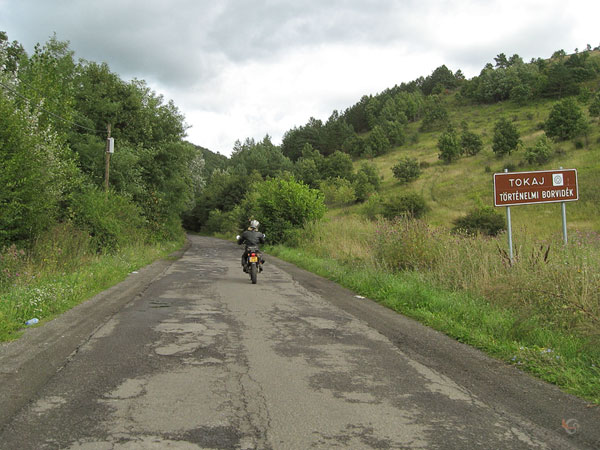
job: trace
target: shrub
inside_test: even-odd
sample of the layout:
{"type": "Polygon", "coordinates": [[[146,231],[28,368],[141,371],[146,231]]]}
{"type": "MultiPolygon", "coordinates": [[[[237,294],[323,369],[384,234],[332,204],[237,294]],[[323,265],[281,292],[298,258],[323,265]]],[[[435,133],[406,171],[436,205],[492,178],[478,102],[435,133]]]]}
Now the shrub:
{"type": "Polygon", "coordinates": [[[440,152],[438,156],[442,160],[447,163],[457,160],[461,155],[463,151],[461,147],[460,141],[455,131],[452,127],[448,127],[447,131],[442,134],[439,139],[437,145],[440,152]]]}
{"type": "Polygon", "coordinates": [[[490,236],[495,236],[502,231],[506,229],[505,221],[502,215],[498,213],[491,207],[486,206],[474,209],[465,216],[455,220],[453,230],[454,232],[471,234],[475,235],[481,233],[490,236]]]}
{"type": "Polygon", "coordinates": [[[583,135],[587,132],[589,125],[581,109],[573,98],[566,98],[554,105],[547,120],[544,125],[544,129],[548,137],[552,138],[556,141],[567,140],[583,135]]]}
{"type": "Polygon", "coordinates": [[[422,195],[413,192],[405,194],[399,195],[386,199],[383,204],[383,214],[385,218],[392,219],[398,217],[419,218],[423,216],[429,209],[422,195]]]}
{"type": "Polygon", "coordinates": [[[469,156],[473,156],[477,154],[482,150],[483,146],[483,142],[480,136],[475,133],[466,130],[461,134],[460,141],[460,145],[463,153],[469,156]]]}
{"type": "Polygon", "coordinates": [[[294,178],[286,179],[277,178],[254,184],[252,191],[247,195],[246,200],[251,203],[251,207],[246,205],[246,210],[252,210],[253,216],[261,222],[261,231],[267,234],[270,243],[276,243],[285,242],[285,237],[293,234],[291,230],[301,228],[307,223],[320,219],[325,213],[326,209],[323,198],[323,194],[318,190],[312,189],[302,183],[297,182],[294,178]]]}
{"type": "Polygon", "coordinates": [[[546,162],[550,159],[551,151],[551,145],[547,137],[544,135],[537,140],[536,144],[532,147],[527,148],[525,155],[525,160],[531,164],[541,164],[546,162]]]}
{"type": "Polygon", "coordinates": [[[383,214],[383,201],[380,195],[375,193],[370,195],[363,205],[361,209],[362,214],[366,216],[369,220],[375,220],[379,216],[383,214]]]}
{"type": "Polygon", "coordinates": [[[321,182],[320,189],[323,192],[325,204],[330,205],[338,205],[338,206],[350,204],[355,202],[357,198],[354,189],[351,184],[350,181],[344,178],[336,177],[338,178],[329,179],[321,182]]]}
{"type": "Polygon", "coordinates": [[[106,193],[96,188],[90,187],[79,193],[74,195],[71,212],[74,223],[91,236],[95,250],[101,253],[114,251],[124,246],[136,243],[146,238],[147,224],[141,213],[140,208],[127,198],[113,192],[106,193]]]}
{"type": "Polygon", "coordinates": [[[392,171],[394,175],[394,177],[400,181],[400,183],[407,183],[416,180],[421,174],[421,168],[416,158],[405,157],[400,159],[400,160],[396,165],[392,167],[392,171]]]}
{"type": "Polygon", "coordinates": [[[495,123],[493,142],[492,148],[495,154],[499,156],[512,153],[512,151],[517,150],[521,142],[520,137],[515,125],[505,118],[502,118],[495,123]]]}

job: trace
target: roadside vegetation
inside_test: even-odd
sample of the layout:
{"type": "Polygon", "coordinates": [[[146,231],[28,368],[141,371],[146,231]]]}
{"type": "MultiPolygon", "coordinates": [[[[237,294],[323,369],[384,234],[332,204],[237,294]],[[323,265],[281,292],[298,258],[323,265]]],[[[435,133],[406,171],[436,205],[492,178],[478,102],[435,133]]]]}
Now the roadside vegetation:
{"type": "Polygon", "coordinates": [[[600,309],[598,299],[600,284],[600,239],[597,235],[574,234],[568,247],[562,245],[560,235],[543,239],[535,237],[524,229],[514,230],[521,238],[512,266],[506,253],[506,236],[495,237],[454,234],[419,220],[401,218],[392,221],[383,219],[372,221],[353,214],[319,222],[307,228],[306,239],[298,247],[272,246],[267,250],[273,254],[332,280],[457,339],[560,386],[566,391],[600,404],[600,309]]]}
{"type": "Polygon", "coordinates": [[[133,270],[182,246],[184,229],[229,238],[256,217],[271,243],[267,251],[336,281],[368,297],[600,405],[600,49],[591,47],[569,54],[560,49],[549,58],[525,62],[518,56],[498,55],[470,80],[442,65],[429,75],[364,97],[344,111],[334,111],[326,121],[314,118],[286,132],[279,147],[270,139],[237,141],[230,159],[185,142],[185,120],[174,105],[151,91],[142,80],[123,81],[104,64],[76,60],[66,44],[53,38],[30,56],[0,33],[0,340],[14,339],[29,318],[48,319],[127,276],[133,270]],[[515,206],[512,211],[515,259],[508,260],[505,211],[493,207],[493,173],[553,169],[560,167],[578,169],[579,201],[567,204],[569,244],[562,243],[560,205],[515,206]],[[110,188],[104,190],[104,151],[109,123],[117,147],[111,159],[110,188]]]}
{"type": "Polygon", "coordinates": [[[180,214],[192,207],[202,182],[205,151],[184,141],[186,125],[176,107],[155,93],[141,80],[123,81],[105,65],[76,59],[68,44],[52,38],[28,55],[17,41],[10,42],[6,33],[0,31],[0,341],[15,339],[29,319],[44,320],[62,312],[122,279],[133,270],[167,254],[184,241],[180,214]],[[109,186],[105,186],[105,152],[110,128],[116,151],[111,155],[109,186]]]}

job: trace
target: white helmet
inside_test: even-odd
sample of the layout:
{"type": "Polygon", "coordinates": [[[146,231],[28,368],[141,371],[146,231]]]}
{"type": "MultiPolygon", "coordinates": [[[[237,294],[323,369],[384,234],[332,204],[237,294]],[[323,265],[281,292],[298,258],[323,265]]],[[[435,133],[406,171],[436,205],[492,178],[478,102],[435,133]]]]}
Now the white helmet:
{"type": "Polygon", "coordinates": [[[256,220],[252,220],[250,223],[250,227],[257,230],[259,226],[259,222],[256,220]]]}

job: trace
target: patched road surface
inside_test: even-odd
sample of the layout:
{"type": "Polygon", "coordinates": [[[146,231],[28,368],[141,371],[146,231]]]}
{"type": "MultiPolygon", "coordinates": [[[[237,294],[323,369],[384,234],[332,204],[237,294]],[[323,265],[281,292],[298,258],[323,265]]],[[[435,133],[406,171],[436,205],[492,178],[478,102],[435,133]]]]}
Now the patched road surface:
{"type": "Polygon", "coordinates": [[[321,278],[270,257],[255,286],[239,268],[241,249],[231,242],[190,235],[190,246],[175,259],[159,262],[130,275],[129,279],[60,317],[26,332],[20,340],[0,346],[0,449],[366,449],[600,449],[600,412],[582,401],[401,316],[321,278]]]}

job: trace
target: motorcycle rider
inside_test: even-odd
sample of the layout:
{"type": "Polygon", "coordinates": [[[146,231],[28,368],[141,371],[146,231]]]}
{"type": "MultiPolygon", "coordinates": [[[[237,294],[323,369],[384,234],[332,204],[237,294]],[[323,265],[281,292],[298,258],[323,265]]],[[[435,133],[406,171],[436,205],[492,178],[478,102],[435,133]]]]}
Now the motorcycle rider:
{"type": "MultiPolygon", "coordinates": [[[[258,231],[259,223],[257,220],[251,220],[248,229],[243,232],[241,236],[239,236],[237,241],[238,245],[245,244],[245,250],[242,256],[242,266],[246,272],[247,250],[249,246],[256,246],[256,247],[260,244],[264,244],[265,240],[265,235],[258,231]]],[[[261,254],[261,264],[264,264],[264,259],[261,254]]],[[[261,272],[263,267],[260,267],[261,272]]]]}

